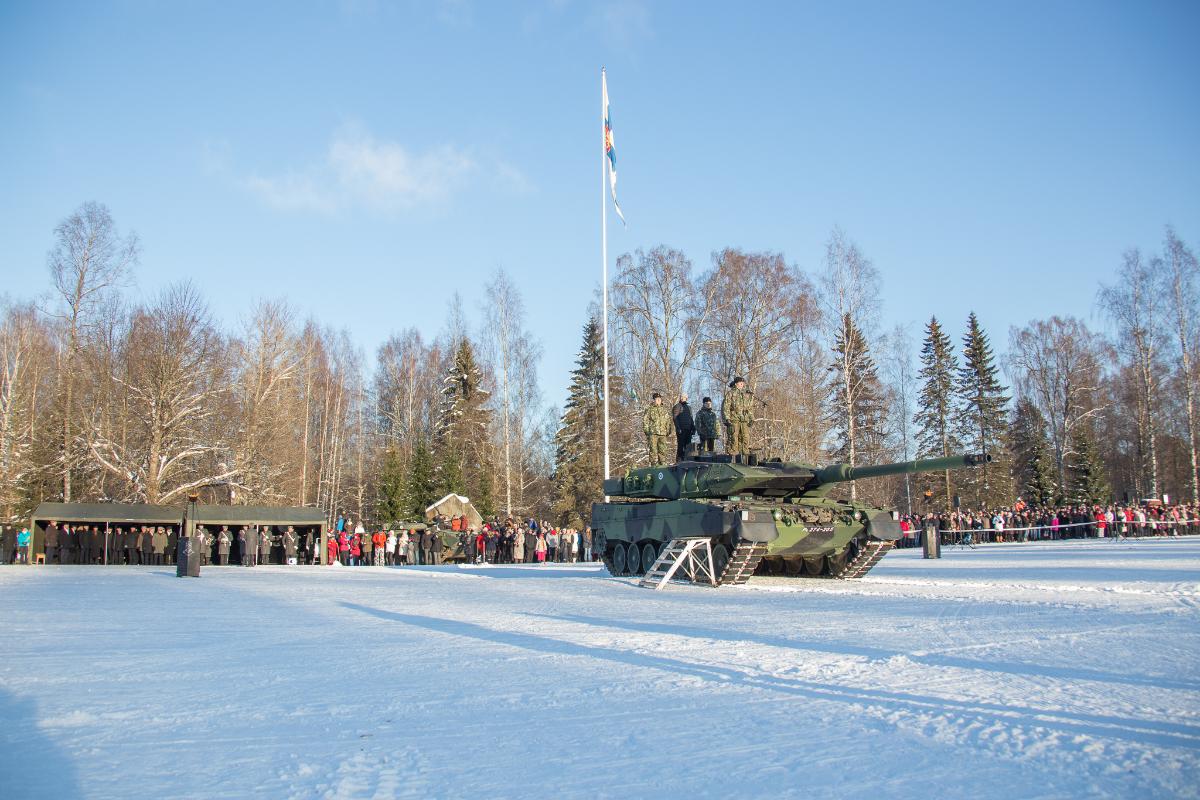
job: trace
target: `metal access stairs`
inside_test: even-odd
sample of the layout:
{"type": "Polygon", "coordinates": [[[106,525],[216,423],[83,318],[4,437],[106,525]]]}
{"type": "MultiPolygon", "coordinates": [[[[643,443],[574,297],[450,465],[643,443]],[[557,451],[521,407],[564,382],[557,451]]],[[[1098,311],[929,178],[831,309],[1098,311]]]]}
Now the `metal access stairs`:
{"type": "Polygon", "coordinates": [[[760,562],[767,552],[767,545],[763,543],[742,542],[734,550],[722,575],[718,576],[720,585],[740,585],[746,583],[754,573],[760,562]]]}
{"type": "Polygon", "coordinates": [[[840,579],[853,579],[860,578],[872,569],[893,547],[893,541],[871,541],[860,551],[856,558],[847,565],[843,572],[835,576],[840,579]]]}
{"type": "Polygon", "coordinates": [[[639,582],[640,586],[652,588],[657,591],[665,587],[681,568],[694,583],[706,578],[710,585],[717,586],[718,582],[713,566],[711,538],[707,537],[684,537],[671,540],[659,555],[653,566],[639,582]]]}

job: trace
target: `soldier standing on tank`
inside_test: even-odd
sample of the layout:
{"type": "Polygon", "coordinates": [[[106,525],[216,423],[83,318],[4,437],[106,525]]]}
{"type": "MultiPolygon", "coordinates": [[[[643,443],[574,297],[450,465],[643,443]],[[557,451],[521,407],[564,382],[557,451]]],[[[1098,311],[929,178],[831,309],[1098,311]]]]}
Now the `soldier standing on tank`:
{"type": "Polygon", "coordinates": [[[676,457],[676,462],[684,460],[696,428],[691,408],[688,402],[688,397],[687,393],[681,393],[678,401],[671,410],[677,440],[676,457]]]}
{"type": "Polygon", "coordinates": [[[646,437],[649,454],[649,462],[650,466],[666,464],[666,439],[669,435],[672,427],[672,420],[668,411],[662,404],[662,395],[655,391],[652,395],[652,403],[645,411],[643,417],[643,430],[646,437]]]}
{"type": "Polygon", "coordinates": [[[749,432],[754,420],[753,395],[745,389],[745,381],[741,376],[737,376],[729,384],[731,391],[726,393],[722,408],[722,414],[729,429],[729,439],[726,452],[736,455],[749,455],[749,432]]]}
{"type": "Polygon", "coordinates": [[[704,453],[710,454],[714,452],[716,439],[719,438],[718,429],[718,421],[716,413],[713,409],[713,402],[711,397],[704,397],[702,409],[695,416],[696,427],[700,440],[700,450],[704,453]]]}

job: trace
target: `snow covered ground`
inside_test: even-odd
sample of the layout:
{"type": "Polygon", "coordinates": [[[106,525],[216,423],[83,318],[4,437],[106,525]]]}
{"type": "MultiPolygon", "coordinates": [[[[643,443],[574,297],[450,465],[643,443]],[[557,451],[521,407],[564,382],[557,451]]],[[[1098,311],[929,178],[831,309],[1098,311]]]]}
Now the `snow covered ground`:
{"type": "Polygon", "coordinates": [[[673,587],[657,594],[595,567],[385,568],[206,568],[201,579],[177,579],[169,568],[0,567],[0,797],[580,797],[1179,797],[1200,795],[1200,539],[983,546],[925,562],[916,551],[893,552],[864,580],[841,583],[766,577],[737,588],[673,587]]]}

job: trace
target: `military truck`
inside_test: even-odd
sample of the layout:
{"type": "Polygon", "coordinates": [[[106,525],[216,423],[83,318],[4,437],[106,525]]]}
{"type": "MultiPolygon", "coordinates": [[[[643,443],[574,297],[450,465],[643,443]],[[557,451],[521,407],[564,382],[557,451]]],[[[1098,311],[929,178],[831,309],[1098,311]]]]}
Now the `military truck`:
{"type": "Polygon", "coordinates": [[[613,575],[640,575],[650,570],[664,548],[675,538],[710,537],[713,572],[718,584],[740,584],[755,574],[778,574],[812,578],[858,578],[865,574],[889,551],[901,534],[895,512],[828,496],[838,484],[883,476],[973,467],[989,462],[990,455],[967,455],[856,467],[840,463],[823,467],[774,459],[760,462],[752,457],[697,456],[673,465],[633,469],[622,477],[604,480],[604,491],[610,502],[593,504],[591,519],[594,546],[613,575]]]}

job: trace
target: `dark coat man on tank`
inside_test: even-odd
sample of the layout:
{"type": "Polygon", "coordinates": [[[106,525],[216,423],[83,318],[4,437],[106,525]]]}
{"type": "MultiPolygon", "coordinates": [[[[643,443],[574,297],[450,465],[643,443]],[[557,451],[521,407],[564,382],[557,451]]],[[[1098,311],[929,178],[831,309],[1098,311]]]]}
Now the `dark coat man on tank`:
{"type": "Polygon", "coordinates": [[[677,439],[676,462],[681,461],[685,458],[687,449],[695,432],[696,428],[691,408],[688,402],[688,397],[687,393],[681,393],[678,402],[672,407],[672,417],[677,439]]]}
{"type": "Polygon", "coordinates": [[[704,453],[713,454],[715,447],[715,440],[719,438],[719,423],[711,397],[703,397],[703,407],[697,412],[695,419],[696,425],[696,431],[700,439],[700,450],[704,453]]]}

